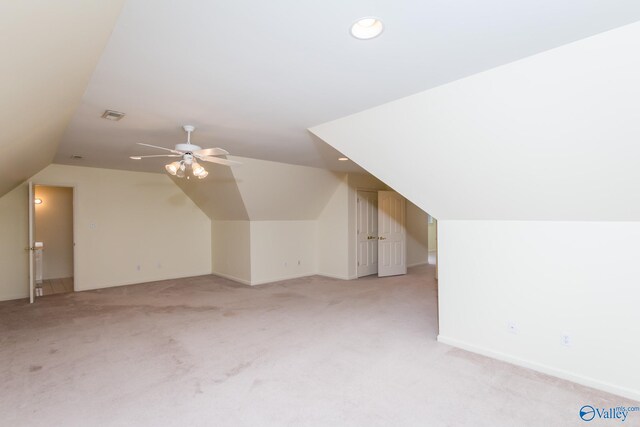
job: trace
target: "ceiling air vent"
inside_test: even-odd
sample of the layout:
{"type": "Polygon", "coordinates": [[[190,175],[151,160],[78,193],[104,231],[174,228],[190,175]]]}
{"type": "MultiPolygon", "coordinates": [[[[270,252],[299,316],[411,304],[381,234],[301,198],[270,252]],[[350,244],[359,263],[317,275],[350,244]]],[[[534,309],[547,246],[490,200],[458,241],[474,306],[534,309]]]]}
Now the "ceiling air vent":
{"type": "Polygon", "coordinates": [[[112,110],[105,110],[101,117],[108,120],[114,121],[118,121],[125,116],[125,113],[120,112],[112,110]]]}

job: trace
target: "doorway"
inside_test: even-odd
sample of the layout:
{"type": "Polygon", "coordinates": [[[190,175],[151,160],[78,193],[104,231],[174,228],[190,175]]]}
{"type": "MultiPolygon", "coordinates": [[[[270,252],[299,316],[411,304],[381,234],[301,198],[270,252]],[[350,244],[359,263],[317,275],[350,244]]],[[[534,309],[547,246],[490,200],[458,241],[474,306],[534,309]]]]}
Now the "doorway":
{"type": "Polygon", "coordinates": [[[39,185],[33,185],[33,242],[35,287],[34,292],[37,297],[70,292],[74,292],[74,201],[74,189],[70,187],[39,185]]]}
{"type": "Polygon", "coordinates": [[[357,190],[356,209],[357,218],[356,222],[357,242],[356,267],[357,277],[361,277],[376,274],[380,277],[386,276],[406,274],[407,270],[406,214],[405,199],[394,191],[357,190]]]}

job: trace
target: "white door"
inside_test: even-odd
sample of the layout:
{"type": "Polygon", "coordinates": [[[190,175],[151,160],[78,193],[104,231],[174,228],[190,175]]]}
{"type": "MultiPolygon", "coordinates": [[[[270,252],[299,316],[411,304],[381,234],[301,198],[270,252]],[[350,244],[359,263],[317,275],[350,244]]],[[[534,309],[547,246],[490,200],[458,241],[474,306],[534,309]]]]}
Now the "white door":
{"type": "Polygon", "coordinates": [[[378,246],[378,276],[382,277],[386,276],[406,274],[407,270],[406,259],[406,240],[405,217],[405,199],[397,193],[392,191],[378,191],[378,231],[379,235],[378,246]]]}
{"type": "Polygon", "coordinates": [[[357,191],[357,276],[361,277],[369,275],[376,274],[378,270],[378,243],[377,239],[378,221],[378,194],[374,191],[357,191]]]}
{"type": "Polygon", "coordinates": [[[30,303],[33,303],[35,298],[35,266],[34,262],[35,244],[34,221],[35,210],[34,195],[34,187],[32,182],[28,182],[28,242],[29,264],[29,270],[28,274],[29,282],[29,293],[30,303]]]}

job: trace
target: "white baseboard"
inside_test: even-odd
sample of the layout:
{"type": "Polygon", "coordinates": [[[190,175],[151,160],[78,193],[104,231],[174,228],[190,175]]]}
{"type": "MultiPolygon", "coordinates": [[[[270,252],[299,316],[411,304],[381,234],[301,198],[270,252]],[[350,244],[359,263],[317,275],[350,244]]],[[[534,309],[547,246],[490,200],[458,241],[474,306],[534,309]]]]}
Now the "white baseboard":
{"type": "Polygon", "coordinates": [[[288,276],[282,276],[275,278],[271,278],[264,280],[256,281],[252,281],[251,284],[252,286],[265,284],[277,282],[294,279],[307,277],[312,276],[317,274],[318,273],[310,272],[306,272],[308,273],[296,274],[288,276]]]}
{"type": "Polygon", "coordinates": [[[407,267],[408,268],[424,265],[427,265],[428,263],[428,261],[423,261],[425,262],[419,262],[411,264],[408,264],[407,267]]]}
{"type": "Polygon", "coordinates": [[[26,293],[21,293],[19,294],[12,294],[0,296],[0,301],[8,301],[13,300],[28,299],[30,294],[26,293]]]}
{"type": "Polygon", "coordinates": [[[87,285],[82,281],[77,278],[74,278],[74,292],[97,290],[132,285],[170,280],[176,280],[194,277],[210,275],[210,272],[195,272],[193,273],[167,276],[161,277],[142,277],[121,282],[109,283],[103,283],[96,285],[87,285]]]}
{"type": "Polygon", "coordinates": [[[217,272],[212,272],[213,275],[220,277],[240,283],[246,285],[252,285],[252,283],[248,280],[242,279],[235,276],[217,272]]]}
{"type": "Polygon", "coordinates": [[[354,278],[347,276],[336,275],[325,273],[315,273],[319,276],[335,279],[342,280],[351,280],[354,278]]]}
{"type": "Polygon", "coordinates": [[[523,367],[589,387],[600,390],[640,402],[640,391],[618,386],[591,378],[546,365],[512,356],[508,354],[491,350],[441,335],[438,335],[437,340],[442,343],[468,351],[489,357],[523,367]]]}

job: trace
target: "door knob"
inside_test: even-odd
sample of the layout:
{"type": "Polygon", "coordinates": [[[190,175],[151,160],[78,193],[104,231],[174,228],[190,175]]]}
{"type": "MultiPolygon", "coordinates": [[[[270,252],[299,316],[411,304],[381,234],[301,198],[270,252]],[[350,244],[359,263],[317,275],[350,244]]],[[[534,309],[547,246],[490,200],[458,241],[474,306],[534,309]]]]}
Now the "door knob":
{"type": "Polygon", "coordinates": [[[386,238],[384,237],[379,237],[379,240],[386,240],[386,238]]]}

